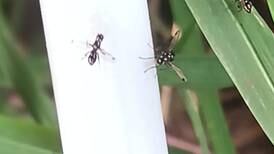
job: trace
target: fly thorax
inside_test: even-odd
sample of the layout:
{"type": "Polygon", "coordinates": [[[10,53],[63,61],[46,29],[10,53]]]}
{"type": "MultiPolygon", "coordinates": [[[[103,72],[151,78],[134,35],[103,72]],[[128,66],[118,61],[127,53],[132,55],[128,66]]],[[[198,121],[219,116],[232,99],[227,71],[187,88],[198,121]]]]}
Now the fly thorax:
{"type": "Polygon", "coordinates": [[[100,41],[95,41],[94,46],[95,44],[95,48],[93,49],[99,49],[101,45],[101,41],[99,40],[100,41]]]}

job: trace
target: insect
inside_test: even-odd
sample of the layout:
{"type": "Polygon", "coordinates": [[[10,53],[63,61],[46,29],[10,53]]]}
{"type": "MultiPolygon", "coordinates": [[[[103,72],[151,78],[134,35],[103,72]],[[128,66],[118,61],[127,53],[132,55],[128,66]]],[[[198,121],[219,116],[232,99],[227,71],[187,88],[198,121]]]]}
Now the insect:
{"type": "Polygon", "coordinates": [[[101,44],[104,38],[103,34],[97,34],[95,42],[92,44],[88,42],[87,43],[88,46],[92,48],[91,50],[86,53],[85,54],[84,58],[88,56],[88,62],[91,66],[92,65],[96,62],[97,59],[99,62],[99,55],[98,51],[105,56],[109,57],[110,59],[114,61],[115,59],[116,58],[111,55],[111,54],[106,52],[101,48],[101,44]]]}
{"type": "Polygon", "coordinates": [[[240,11],[242,8],[248,13],[252,13],[251,12],[253,6],[251,0],[235,0],[235,2],[237,3],[237,7],[239,8],[240,11]]]}
{"type": "Polygon", "coordinates": [[[181,69],[171,62],[175,61],[174,60],[175,56],[174,48],[176,43],[179,39],[180,33],[180,31],[177,31],[174,36],[170,39],[169,44],[170,45],[166,48],[160,49],[162,50],[154,49],[154,51],[156,56],[155,57],[151,57],[147,58],[140,57],[138,58],[145,59],[151,59],[153,58],[155,60],[156,66],[155,65],[150,67],[143,72],[145,72],[149,71],[151,69],[161,65],[166,65],[167,67],[172,69],[182,81],[186,82],[187,80],[184,74],[181,69]]]}

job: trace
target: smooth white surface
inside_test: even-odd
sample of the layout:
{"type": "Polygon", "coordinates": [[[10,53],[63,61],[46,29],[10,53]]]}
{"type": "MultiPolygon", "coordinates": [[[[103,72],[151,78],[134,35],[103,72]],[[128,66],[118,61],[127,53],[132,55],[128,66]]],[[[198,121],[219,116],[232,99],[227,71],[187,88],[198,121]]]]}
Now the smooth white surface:
{"type": "Polygon", "coordinates": [[[64,154],[167,154],[167,149],[160,104],[158,84],[155,69],[145,73],[143,71],[154,63],[150,60],[146,61],[137,57],[149,57],[153,56],[153,51],[146,43],[152,44],[150,26],[146,0],[40,0],[48,52],[60,127],[64,154]],[[84,43],[78,43],[88,41],[93,44],[97,33],[102,33],[104,37],[101,47],[113,55],[117,60],[113,63],[106,60],[100,55],[100,63],[96,62],[92,67],[88,64],[87,59],[82,59],[87,49],[84,43]]]}

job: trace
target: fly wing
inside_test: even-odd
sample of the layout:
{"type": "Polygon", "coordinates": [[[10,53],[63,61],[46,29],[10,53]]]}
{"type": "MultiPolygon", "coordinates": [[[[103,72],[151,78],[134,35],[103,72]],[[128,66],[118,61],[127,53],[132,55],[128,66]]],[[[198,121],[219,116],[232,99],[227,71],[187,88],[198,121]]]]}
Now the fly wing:
{"type": "Polygon", "coordinates": [[[175,32],[177,33],[173,34],[175,35],[173,36],[172,37],[170,40],[169,47],[168,46],[169,51],[173,50],[176,44],[180,38],[181,33],[179,30],[175,32]]]}
{"type": "Polygon", "coordinates": [[[172,63],[170,62],[169,61],[168,66],[169,66],[174,70],[177,75],[182,81],[187,82],[187,79],[182,70],[172,63]]]}
{"type": "Polygon", "coordinates": [[[102,56],[102,58],[106,60],[111,62],[115,62],[116,58],[109,53],[107,52],[103,49],[99,48],[98,50],[101,52],[102,56]]]}

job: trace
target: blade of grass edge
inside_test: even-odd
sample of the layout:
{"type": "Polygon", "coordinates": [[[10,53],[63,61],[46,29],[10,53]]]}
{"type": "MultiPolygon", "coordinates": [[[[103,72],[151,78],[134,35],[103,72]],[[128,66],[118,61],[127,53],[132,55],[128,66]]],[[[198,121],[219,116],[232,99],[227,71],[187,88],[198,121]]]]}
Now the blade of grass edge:
{"type": "Polygon", "coordinates": [[[272,18],[274,21],[274,1],[272,0],[267,0],[270,12],[271,12],[272,18]]]}
{"type": "Polygon", "coordinates": [[[202,114],[203,119],[205,123],[207,129],[208,136],[212,144],[213,150],[215,154],[236,154],[235,148],[232,142],[229,132],[221,105],[218,94],[215,90],[213,92],[211,88],[206,90],[197,90],[196,92],[198,96],[200,106],[202,114]]]}
{"type": "Polygon", "coordinates": [[[240,26],[242,30],[242,32],[246,37],[247,41],[254,50],[254,55],[255,53],[259,61],[261,61],[262,66],[272,83],[273,85],[274,81],[274,69],[273,71],[274,63],[274,51],[273,53],[274,45],[274,35],[266,23],[260,15],[256,10],[257,9],[253,8],[251,14],[249,14],[244,11],[238,12],[240,11],[235,10],[235,3],[229,0],[225,0],[225,1],[228,5],[228,6],[231,10],[231,12],[235,17],[240,26]]]}
{"type": "Polygon", "coordinates": [[[200,113],[198,104],[198,100],[195,95],[191,90],[181,87],[180,86],[179,91],[181,95],[184,100],[184,104],[186,108],[188,114],[191,120],[195,133],[200,145],[202,154],[209,154],[210,152],[208,146],[207,140],[204,127],[202,123],[202,121],[200,117],[200,113]]]}
{"type": "Polygon", "coordinates": [[[2,12],[0,10],[0,40],[3,40],[4,45],[4,50],[0,51],[1,52],[6,52],[8,63],[7,65],[13,84],[24,100],[29,110],[33,116],[36,121],[42,123],[51,127],[53,126],[57,127],[57,118],[55,109],[53,104],[50,100],[45,94],[37,82],[37,80],[25,61],[21,58],[16,47],[15,42],[16,42],[11,33],[4,19],[2,12]]]}

